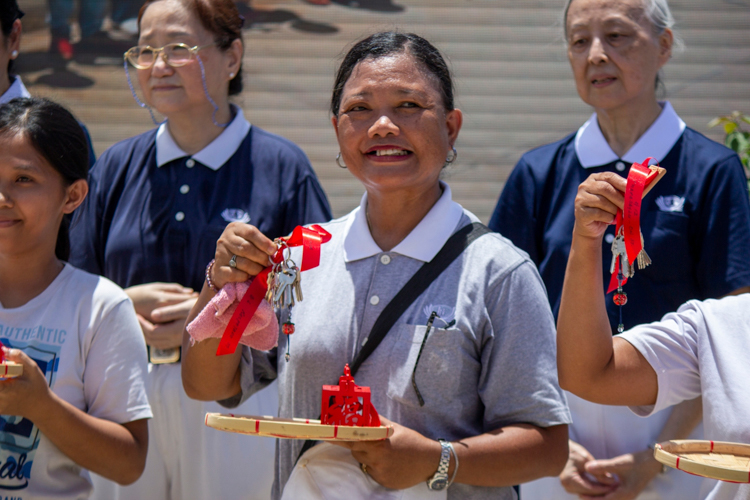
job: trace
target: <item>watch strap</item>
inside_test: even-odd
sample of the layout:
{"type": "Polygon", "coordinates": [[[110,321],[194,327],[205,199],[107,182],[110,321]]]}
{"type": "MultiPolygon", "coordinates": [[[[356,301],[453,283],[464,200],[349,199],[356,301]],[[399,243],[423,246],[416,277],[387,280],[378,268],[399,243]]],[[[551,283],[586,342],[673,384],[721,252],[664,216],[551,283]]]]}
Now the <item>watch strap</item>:
{"type": "Polygon", "coordinates": [[[436,475],[444,475],[447,479],[447,475],[450,465],[450,460],[452,448],[451,444],[447,441],[442,439],[438,439],[441,446],[441,453],[439,465],[437,470],[436,475]]]}
{"type": "Polygon", "coordinates": [[[451,450],[452,448],[449,442],[442,439],[437,439],[441,446],[441,453],[438,468],[434,475],[429,479],[427,481],[427,485],[430,490],[437,491],[444,490],[449,485],[448,472],[450,465],[451,450]]]}

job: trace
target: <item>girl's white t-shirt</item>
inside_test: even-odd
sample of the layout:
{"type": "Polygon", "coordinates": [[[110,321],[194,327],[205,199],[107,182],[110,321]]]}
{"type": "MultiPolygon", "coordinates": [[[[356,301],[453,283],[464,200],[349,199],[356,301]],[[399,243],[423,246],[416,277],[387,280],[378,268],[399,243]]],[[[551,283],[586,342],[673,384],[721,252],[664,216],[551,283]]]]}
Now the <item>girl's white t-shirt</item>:
{"type": "MultiPolygon", "coordinates": [[[[6,309],[0,303],[0,338],[5,346],[21,349],[38,364],[54,393],[77,408],[95,417],[119,423],[124,423],[152,417],[146,394],[144,379],[147,369],[145,343],[131,301],[121,288],[105,278],[87,273],[66,264],[63,270],[45,291],[21,307],[6,309]]],[[[77,465],[45,437],[30,420],[18,416],[0,415],[0,499],[11,498],[15,500],[84,499],[89,497],[92,487],[88,471],[77,465]]]]}

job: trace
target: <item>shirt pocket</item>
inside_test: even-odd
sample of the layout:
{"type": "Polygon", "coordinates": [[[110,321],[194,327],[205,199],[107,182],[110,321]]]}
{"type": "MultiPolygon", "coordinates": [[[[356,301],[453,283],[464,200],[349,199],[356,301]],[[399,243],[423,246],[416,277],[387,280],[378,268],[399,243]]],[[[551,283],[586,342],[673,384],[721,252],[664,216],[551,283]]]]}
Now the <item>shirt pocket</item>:
{"type": "Polygon", "coordinates": [[[402,324],[398,326],[398,337],[392,347],[389,359],[388,397],[401,404],[421,408],[412,380],[412,374],[426,407],[441,409],[453,405],[462,387],[466,389],[466,377],[469,373],[466,369],[466,337],[461,330],[454,328],[446,329],[431,327],[420,356],[420,349],[428,327],[402,324]]]}
{"type": "Polygon", "coordinates": [[[650,240],[646,244],[645,248],[656,265],[646,268],[651,279],[657,282],[665,282],[679,280],[685,280],[686,274],[692,274],[694,267],[688,237],[688,228],[691,218],[682,213],[662,212],[655,212],[655,218],[650,240]]]}

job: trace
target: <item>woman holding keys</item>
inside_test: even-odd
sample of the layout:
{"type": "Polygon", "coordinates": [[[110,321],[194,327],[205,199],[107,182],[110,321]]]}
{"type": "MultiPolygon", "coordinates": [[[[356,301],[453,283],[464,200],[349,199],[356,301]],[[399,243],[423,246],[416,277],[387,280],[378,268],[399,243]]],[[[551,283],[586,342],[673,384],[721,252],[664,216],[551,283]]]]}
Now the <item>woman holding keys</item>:
{"type": "MultiPolygon", "coordinates": [[[[454,146],[462,124],[462,113],[454,107],[451,74],[438,50],[418,35],[383,32],[355,43],[338,69],[331,102],[332,122],[341,151],[337,161],[362,182],[366,191],[359,207],[343,218],[322,225],[333,237],[321,247],[320,266],[302,273],[303,301],[294,306],[294,344],[289,362],[274,350],[266,354],[244,347],[231,355],[216,357],[217,340],[209,339],[190,346],[186,335],[182,382],[190,396],[236,405],[270,379],[279,378],[280,417],[316,418],[320,412],[321,385],[334,383],[361,350],[381,312],[419,268],[432,260],[452,235],[478,220],[451,199],[451,188],[440,179],[443,167],[457,158],[454,146]]],[[[517,498],[511,485],[560,471],[566,456],[568,412],[555,378],[554,326],[541,282],[531,262],[500,235],[490,233],[477,238],[408,308],[357,371],[356,383],[371,387],[373,405],[396,433],[384,442],[347,444],[346,455],[354,464],[356,474],[340,477],[340,491],[345,491],[350,481],[369,481],[374,491],[409,490],[411,494],[446,492],[449,499],[517,498]],[[442,484],[434,480],[444,465],[447,476],[442,484]]],[[[253,226],[230,224],[219,240],[210,279],[215,288],[259,274],[276,246],[253,226]],[[228,265],[235,255],[236,268],[228,265]]],[[[273,498],[280,499],[304,442],[279,440],[273,498]]],[[[216,293],[206,283],[190,316],[194,318],[216,293]]],[[[285,351],[287,339],[280,334],[279,353],[285,351]]]]}
{"type": "MultiPolygon", "coordinates": [[[[564,388],[587,400],[606,405],[629,405],[634,414],[645,416],[702,395],[705,438],[714,441],[750,444],[750,426],[747,421],[750,410],[750,400],[746,396],[750,371],[747,359],[750,354],[750,294],[701,301],[691,300],[656,322],[637,326],[614,338],[610,335],[604,300],[600,285],[602,278],[602,238],[618,209],[623,207],[624,180],[610,173],[593,174],[579,187],[575,202],[575,224],[569,261],[566,272],[558,323],[558,356],[560,381],[564,388]]],[[[750,498],[750,485],[705,479],[695,493],[701,500],[739,500],[750,498]]],[[[694,478],[684,472],[674,471],[679,481],[694,478]]]]}
{"type": "MultiPolygon", "coordinates": [[[[687,300],[722,296],[747,290],[750,285],[750,262],[746,257],[750,239],[750,206],[743,169],[736,154],[686,126],[669,102],[657,100],[661,70],[671,58],[674,44],[674,20],[666,0],[568,0],[563,16],[568,55],[579,96],[596,111],[576,133],[524,154],[509,177],[489,225],[527,252],[537,265],[546,286],[553,312],[559,309],[564,274],[574,225],[573,205],[578,186],[591,174],[607,172],[625,178],[631,165],[653,156],[668,173],[643,201],[640,220],[646,249],[655,264],[638,272],[625,286],[629,302],[623,309],[623,321],[627,328],[657,320],[687,300]]],[[[623,408],[596,405],[572,395],[568,399],[572,414],[570,459],[559,481],[544,479],[520,489],[529,499],[566,500],[591,494],[617,499],[664,500],[696,498],[697,480],[669,471],[664,474],[647,446],[659,440],[688,437],[701,419],[700,400],[685,403],[643,420],[623,408]]],[[[606,230],[602,242],[606,257],[601,266],[608,277],[615,226],[606,230]]],[[[620,323],[619,308],[611,298],[605,303],[613,335],[620,323]]]]}

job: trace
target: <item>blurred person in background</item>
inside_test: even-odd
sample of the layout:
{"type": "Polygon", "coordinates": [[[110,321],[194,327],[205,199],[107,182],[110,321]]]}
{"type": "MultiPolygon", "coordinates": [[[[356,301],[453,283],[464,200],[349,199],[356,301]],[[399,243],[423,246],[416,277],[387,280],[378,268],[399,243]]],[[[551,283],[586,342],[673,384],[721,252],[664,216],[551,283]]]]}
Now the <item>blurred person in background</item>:
{"type": "MultiPolygon", "coordinates": [[[[736,154],[686,126],[668,101],[657,101],[660,69],[670,60],[674,43],[673,18],[666,0],[568,0],[563,19],[568,53],[579,96],[596,111],[575,134],[524,154],[509,177],[489,224],[527,252],[538,267],[546,286],[553,312],[557,315],[574,223],[573,203],[579,186],[590,175],[605,172],[625,177],[631,164],[653,156],[668,172],[643,202],[640,221],[647,251],[655,264],[636,273],[626,286],[628,302],[623,311],[626,327],[655,321],[690,299],[702,299],[744,292],[750,285],[750,260],[746,259],[750,242],[750,205],[743,168],[736,154]]],[[[547,478],[521,487],[525,499],[566,499],[589,495],[615,500],[696,498],[699,480],[674,471],[664,472],[647,447],[660,440],[688,437],[701,419],[700,398],[657,413],[644,420],[624,408],[597,405],[568,394],[573,420],[570,430],[570,459],[559,480],[547,478]]],[[[607,257],[602,264],[608,278],[614,225],[607,230],[602,242],[607,257]]],[[[618,306],[608,299],[607,310],[613,334],[620,321],[618,306]]]]}
{"type": "MultiPolygon", "coordinates": [[[[137,102],[166,116],[166,121],[151,131],[120,142],[105,152],[91,171],[91,196],[76,214],[71,261],[120,284],[132,299],[154,362],[158,353],[173,352],[180,347],[185,320],[204,281],[206,264],[213,258],[216,242],[228,222],[251,222],[271,238],[287,235],[297,225],[330,220],[329,204],[305,154],[293,143],[250,124],[240,108],[230,103],[230,97],[242,91],[242,20],[232,0],[149,0],[140,11],[138,44],[125,54],[131,67],[124,76],[137,78],[145,103],[134,93],[137,102]]],[[[178,363],[150,364],[149,393],[155,415],[149,427],[152,438],[145,475],[132,486],[121,488],[98,481],[96,498],[182,499],[226,498],[268,499],[273,473],[274,441],[217,432],[204,426],[204,413],[220,411],[219,404],[193,401],[184,394],[178,363]]],[[[238,411],[249,414],[275,414],[278,405],[275,385],[246,402],[238,411]]]]}
{"type": "MultiPolygon", "coordinates": [[[[25,15],[18,7],[16,0],[3,0],[0,4],[0,104],[18,97],[32,97],[18,75],[14,71],[14,63],[19,56],[22,33],[22,25],[21,18],[25,15]]],[[[94,165],[95,155],[88,130],[84,125],[80,123],[88,143],[90,165],[94,165]]]]}
{"type": "Polygon", "coordinates": [[[16,0],[4,0],[0,6],[0,104],[18,97],[30,97],[29,93],[19,77],[13,73],[14,61],[19,57],[22,28],[21,19],[25,14],[18,8],[16,0]]]}
{"type": "Polygon", "coordinates": [[[76,2],[72,0],[48,0],[50,16],[50,30],[51,34],[50,53],[60,56],[63,60],[69,60],[73,58],[75,53],[96,50],[102,50],[105,44],[112,42],[106,32],[102,31],[102,26],[109,3],[105,0],[80,0],[78,3],[77,20],[80,27],[80,41],[74,46],[71,40],[71,32],[70,21],[76,8],[76,2]]]}

